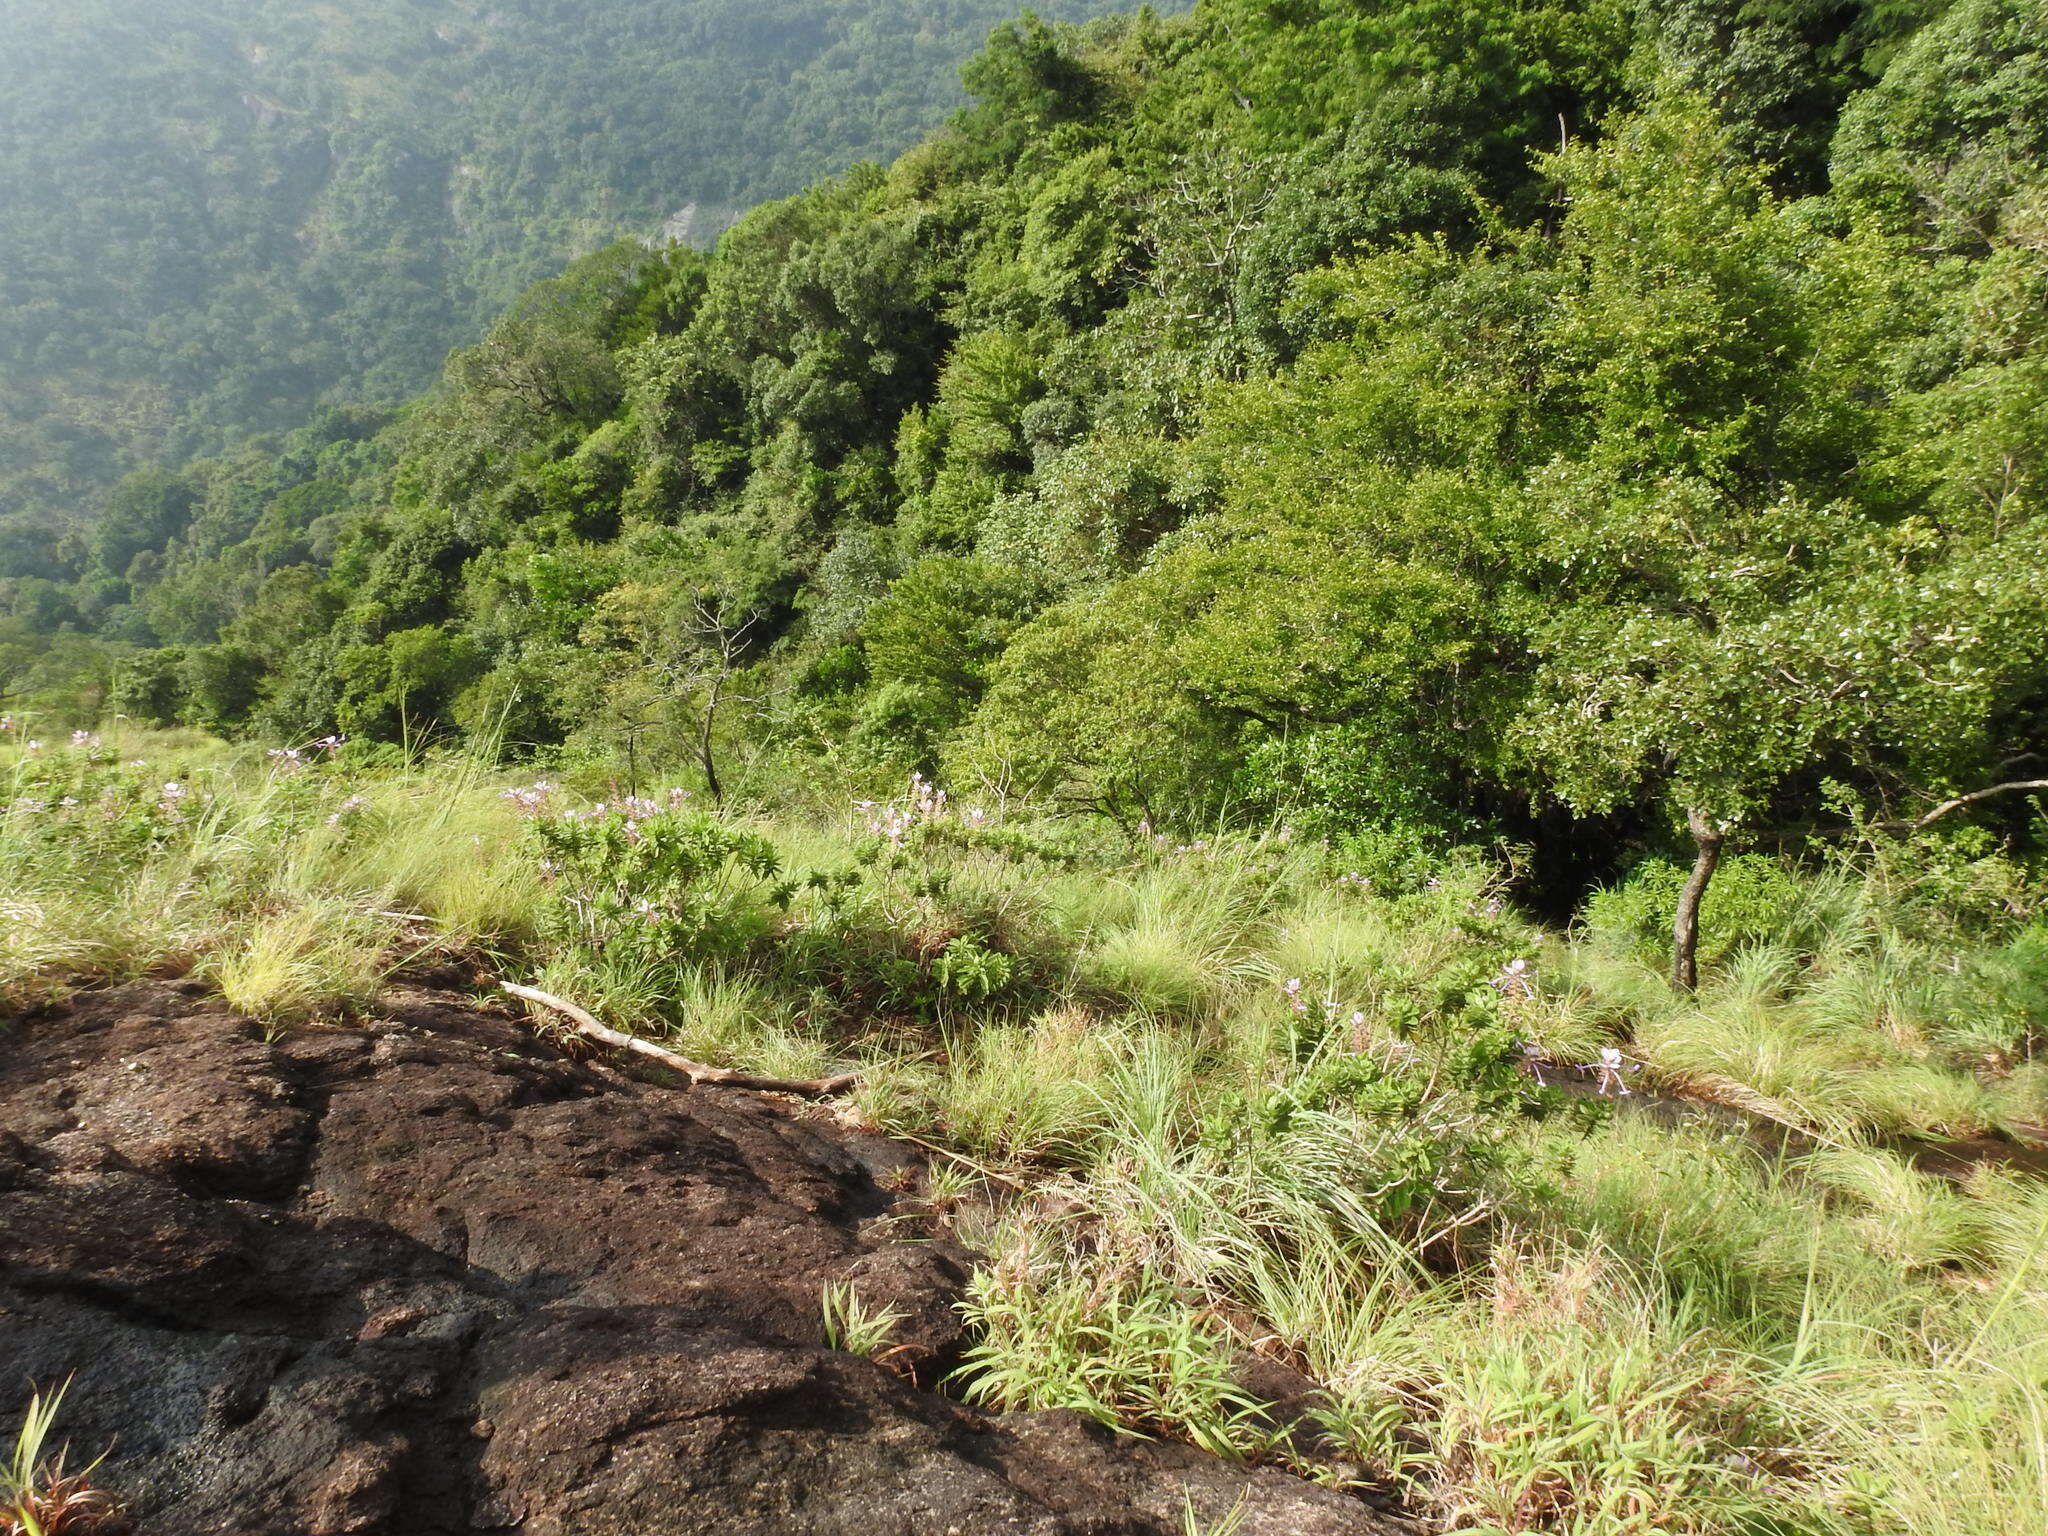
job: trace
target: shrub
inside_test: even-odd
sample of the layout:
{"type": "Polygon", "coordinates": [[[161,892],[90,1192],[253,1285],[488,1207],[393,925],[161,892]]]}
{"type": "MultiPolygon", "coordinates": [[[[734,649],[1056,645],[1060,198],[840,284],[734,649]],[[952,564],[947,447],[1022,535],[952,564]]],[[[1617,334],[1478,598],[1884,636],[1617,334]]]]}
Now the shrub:
{"type": "MultiPolygon", "coordinates": [[[[1744,944],[1771,942],[1796,946],[1817,936],[1816,889],[1777,859],[1753,852],[1723,858],[1701,905],[1701,963],[1723,963],[1744,944]]],[[[1640,864],[1623,882],[1595,893],[1586,905],[1582,920],[1588,938],[1655,962],[1669,952],[1673,910],[1689,871],[1665,859],[1649,859],[1640,864]]]]}
{"type": "Polygon", "coordinates": [[[616,956],[674,960],[739,954],[771,930],[774,913],[788,905],[792,887],[778,881],[781,859],[768,839],[724,823],[707,814],[630,799],[620,805],[538,818],[533,825],[551,883],[542,921],[557,941],[616,956]]]}

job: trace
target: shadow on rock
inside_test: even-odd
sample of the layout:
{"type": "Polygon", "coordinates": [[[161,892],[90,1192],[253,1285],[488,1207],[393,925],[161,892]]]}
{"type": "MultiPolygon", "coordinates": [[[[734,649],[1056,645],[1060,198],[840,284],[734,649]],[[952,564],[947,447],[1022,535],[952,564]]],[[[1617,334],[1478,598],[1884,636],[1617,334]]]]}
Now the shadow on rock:
{"type": "Polygon", "coordinates": [[[0,1033],[0,1360],[0,1425],[19,1415],[31,1384],[72,1381],[59,1431],[84,1458],[110,1451],[98,1475],[150,1533],[719,1533],[723,1536],[979,1536],[1161,1536],[1241,1509],[1244,1536],[1332,1536],[1408,1528],[1344,1495],[1172,1446],[1126,1440],[1062,1414],[984,1417],[873,1364],[823,1348],[818,1297],[828,1282],[855,1276],[869,1299],[906,1314],[905,1337],[931,1374],[959,1355],[958,1295],[969,1257],[942,1239],[915,1240],[872,1170],[894,1154],[759,1094],[654,1086],[554,1055],[517,1022],[447,994],[401,993],[364,1029],[300,1031],[272,1043],[186,986],[138,983],[0,1033]]]}

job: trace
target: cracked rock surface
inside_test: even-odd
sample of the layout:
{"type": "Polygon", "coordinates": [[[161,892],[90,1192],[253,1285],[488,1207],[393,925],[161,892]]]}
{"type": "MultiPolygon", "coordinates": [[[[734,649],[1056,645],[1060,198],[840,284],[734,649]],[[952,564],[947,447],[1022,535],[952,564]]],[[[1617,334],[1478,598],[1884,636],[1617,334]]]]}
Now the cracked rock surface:
{"type": "Polygon", "coordinates": [[[62,1012],[0,1025],[0,1429],[10,1437],[32,1383],[72,1382],[58,1430],[79,1463],[112,1448],[95,1479],[125,1501],[145,1534],[719,1533],[723,1536],[1180,1536],[1189,1512],[1252,1536],[1390,1536],[1411,1527],[1348,1496],[1176,1447],[1121,1438],[1063,1413],[985,1417],[876,1365],[823,1347],[818,1302],[825,1283],[857,1276],[864,1297],[907,1314],[903,1336],[931,1381],[958,1355],[966,1255],[895,1208],[889,1178],[910,1164],[902,1150],[747,1092],[653,1086],[557,1054],[517,1022],[449,993],[398,991],[363,1028],[299,1030],[274,1041],[184,984],[142,983],[81,997],[62,1012]]]}

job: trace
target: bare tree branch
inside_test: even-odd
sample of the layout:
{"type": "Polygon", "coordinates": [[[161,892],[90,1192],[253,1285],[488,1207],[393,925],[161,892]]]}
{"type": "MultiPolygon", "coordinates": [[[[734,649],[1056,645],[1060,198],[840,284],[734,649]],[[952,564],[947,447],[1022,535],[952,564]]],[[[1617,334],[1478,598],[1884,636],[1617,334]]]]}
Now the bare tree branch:
{"type": "Polygon", "coordinates": [[[574,1024],[578,1032],[613,1047],[635,1053],[687,1076],[693,1084],[792,1093],[815,1097],[831,1096],[846,1093],[859,1084],[857,1073],[812,1080],[778,1078],[713,1067],[690,1060],[647,1041],[609,1028],[582,1008],[538,989],[501,981],[499,987],[511,995],[558,1012],[574,1024]]]}
{"type": "Polygon", "coordinates": [[[1877,829],[1891,831],[1918,831],[1954,811],[1994,796],[2013,792],[2048,791],[2048,778],[2005,782],[1955,797],[1943,802],[1917,819],[1898,819],[1871,824],[1877,829]]]}

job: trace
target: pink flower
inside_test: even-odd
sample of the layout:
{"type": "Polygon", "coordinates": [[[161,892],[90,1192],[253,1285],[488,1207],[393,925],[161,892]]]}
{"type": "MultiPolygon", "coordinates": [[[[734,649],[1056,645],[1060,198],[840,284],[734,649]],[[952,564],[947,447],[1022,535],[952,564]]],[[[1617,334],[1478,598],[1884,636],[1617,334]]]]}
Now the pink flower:
{"type": "Polygon", "coordinates": [[[327,819],[327,825],[334,826],[353,816],[364,808],[368,802],[361,796],[349,796],[327,819]]]}
{"type": "Polygon", "coordinates": [[[1625,1086],[1623,1075],[1625,1071],[1632,1072],[1640,1069],[1640,1063],[1628,1063],[1617,1047],[1602,1047],[1597,1063],[1588,1063],[1581,1069],[1597,1073],[1596,1090],[1604,1096],[1611,1092],[1623,1096],[1630,1096],[1630,1090],[1625,1086]]]}
{"type": "Polygon", "coordinates": [[[556,786],[550,782],[543,779],[523,788],[511,788],[502,792],[502,797],[512,802],[521,815],[530,819],[539,817],[548,811],[556,786]]]}
{"type": "Polygon", "coordinates": [[[1487,983],[1503,996],[1512,995],[1527,998],[1534,998],[1536,993],[1528,961],[1518,957],[1505,965],[1502,970],[1487,983]]]}

